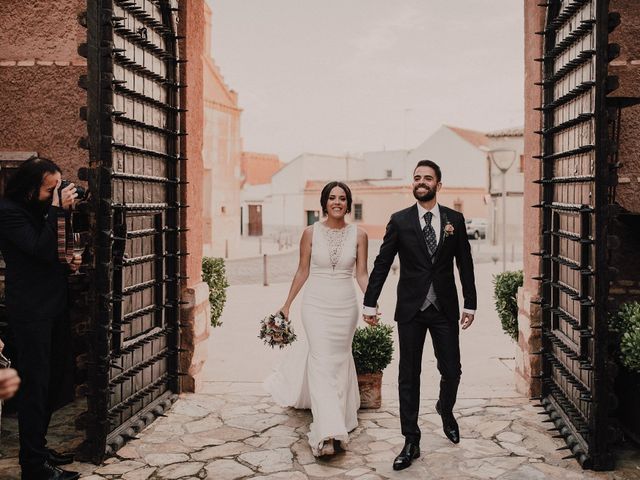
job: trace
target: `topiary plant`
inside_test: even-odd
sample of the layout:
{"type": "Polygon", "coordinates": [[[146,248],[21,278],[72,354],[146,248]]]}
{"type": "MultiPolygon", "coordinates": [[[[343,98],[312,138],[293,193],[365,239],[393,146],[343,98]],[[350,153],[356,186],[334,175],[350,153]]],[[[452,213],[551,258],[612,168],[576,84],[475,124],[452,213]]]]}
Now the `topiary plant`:
{"type": "Polygon", "coordinates": [[[393,351],[393,327],[385,324],[379,324],[376,326],[358,327],[355,332],[352,345],[352,351],[357,373],[361,374],[381,372],[391,362],[393,351]]]}
{"type": "Polygon", "coordinates": [[[517,295],[517,289],[523,285],[523,273],[521,269],[518,271],[508,271],[493,276],[495,306],[502,325],[502,330],[513,339],[517,341],[518,337],[518,323],[517,318],[518,314],[517,295]]]}
{"type": "Polygon", "coordinates": [[[640,373],[640,302],[630,302],[622,305],[616,314],[611,317],[610,324],[611,330],[619,334],[620,341],[620,351],[619,355],[622,364],[631,371],[640,373]]]}
{"type": "Polygon", "coordinates": [[[226,289],[229,285],[226,276],[224,259],[220,258],[203,257],[202,264],[202,280],[207,283],[209,287],[209,299],[211,310],[211,325],[215,327],[223,325],[220,319],[226,300],[226,289]]]}

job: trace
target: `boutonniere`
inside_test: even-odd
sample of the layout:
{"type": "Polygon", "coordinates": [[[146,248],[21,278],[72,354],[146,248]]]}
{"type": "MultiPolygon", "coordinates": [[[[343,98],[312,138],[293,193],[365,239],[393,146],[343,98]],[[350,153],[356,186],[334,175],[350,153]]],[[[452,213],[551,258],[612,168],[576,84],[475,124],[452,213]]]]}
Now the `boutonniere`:
{"type": "Polygon", "coordinates": [[[445,237],[448,237],[454,235],[455,231],[454,226],[448,221],[447,220],[444,227],[444,231],[445,237]]]}

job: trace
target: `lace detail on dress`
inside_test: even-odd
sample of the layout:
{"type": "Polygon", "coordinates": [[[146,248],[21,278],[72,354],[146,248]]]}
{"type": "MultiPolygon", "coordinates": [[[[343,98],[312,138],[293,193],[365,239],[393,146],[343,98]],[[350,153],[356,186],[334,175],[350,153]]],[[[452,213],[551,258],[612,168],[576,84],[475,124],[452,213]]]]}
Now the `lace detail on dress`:
{"type": "Polygon", "coordinates": [[[339,229],[332,229],[325,226],[323,229],[324,235],[328,246],[330,265],[334,271],[341,257],[347,229],[347,227],[339,229]]]}

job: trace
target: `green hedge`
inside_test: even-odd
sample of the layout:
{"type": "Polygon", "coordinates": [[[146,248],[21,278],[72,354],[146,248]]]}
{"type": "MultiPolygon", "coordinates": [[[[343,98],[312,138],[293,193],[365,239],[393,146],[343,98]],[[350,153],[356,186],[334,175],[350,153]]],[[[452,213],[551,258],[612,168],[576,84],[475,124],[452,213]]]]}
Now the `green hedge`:
{"type": "Polygon", "coordinates": [[[518,323],[517,319],[518,315],[517,294],[517,289],[523,285],[523,273],[521,269],[518,271],[508,271],[493,276],[495,307],[501,322],[503,331],[513,339],[517,341],[518,337],[518,323]]]}
{"type": "Polygon", "coordinates": [[[226,276],[224,259],[220,258],[203,257],[202,264],[202,280],[207,283],[209,287],[209,300],[211,308],[211,324],[214,328],[223,324],[220,320],[226,300],[226,289],[229,285],[226,276]]]}
{"type": "Polygon", "coordinates": [[[640,302],[630,302],[622,305],[616,314],[611,317],[610,326],[611,330],[619,335],[619,357],[623,365],[631,371],[640,373],[640,302]]]}
{"type": "Polygon", "coordinates": [[[376,326],[358,327],[355,332],[352,347],[352,351],[357,372],[360,374],[380,372],[386,368],[391,361],[393,352],[393,339],[392,337],[393,327],[385,324],[379,324],[376,326]]]}

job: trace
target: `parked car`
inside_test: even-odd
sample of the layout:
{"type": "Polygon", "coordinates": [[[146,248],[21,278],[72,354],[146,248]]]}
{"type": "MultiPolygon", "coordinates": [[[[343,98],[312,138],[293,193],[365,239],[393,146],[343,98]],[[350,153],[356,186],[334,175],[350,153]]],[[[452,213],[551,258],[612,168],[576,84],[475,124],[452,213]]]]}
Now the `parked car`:
{"type": "Polygon", "coordinates": [[[486,239],[487,227],[488,223],[486,219],[482,218],[467,218],[466,221],[466,227],[467,237],[475,239],[486,239]]]}

